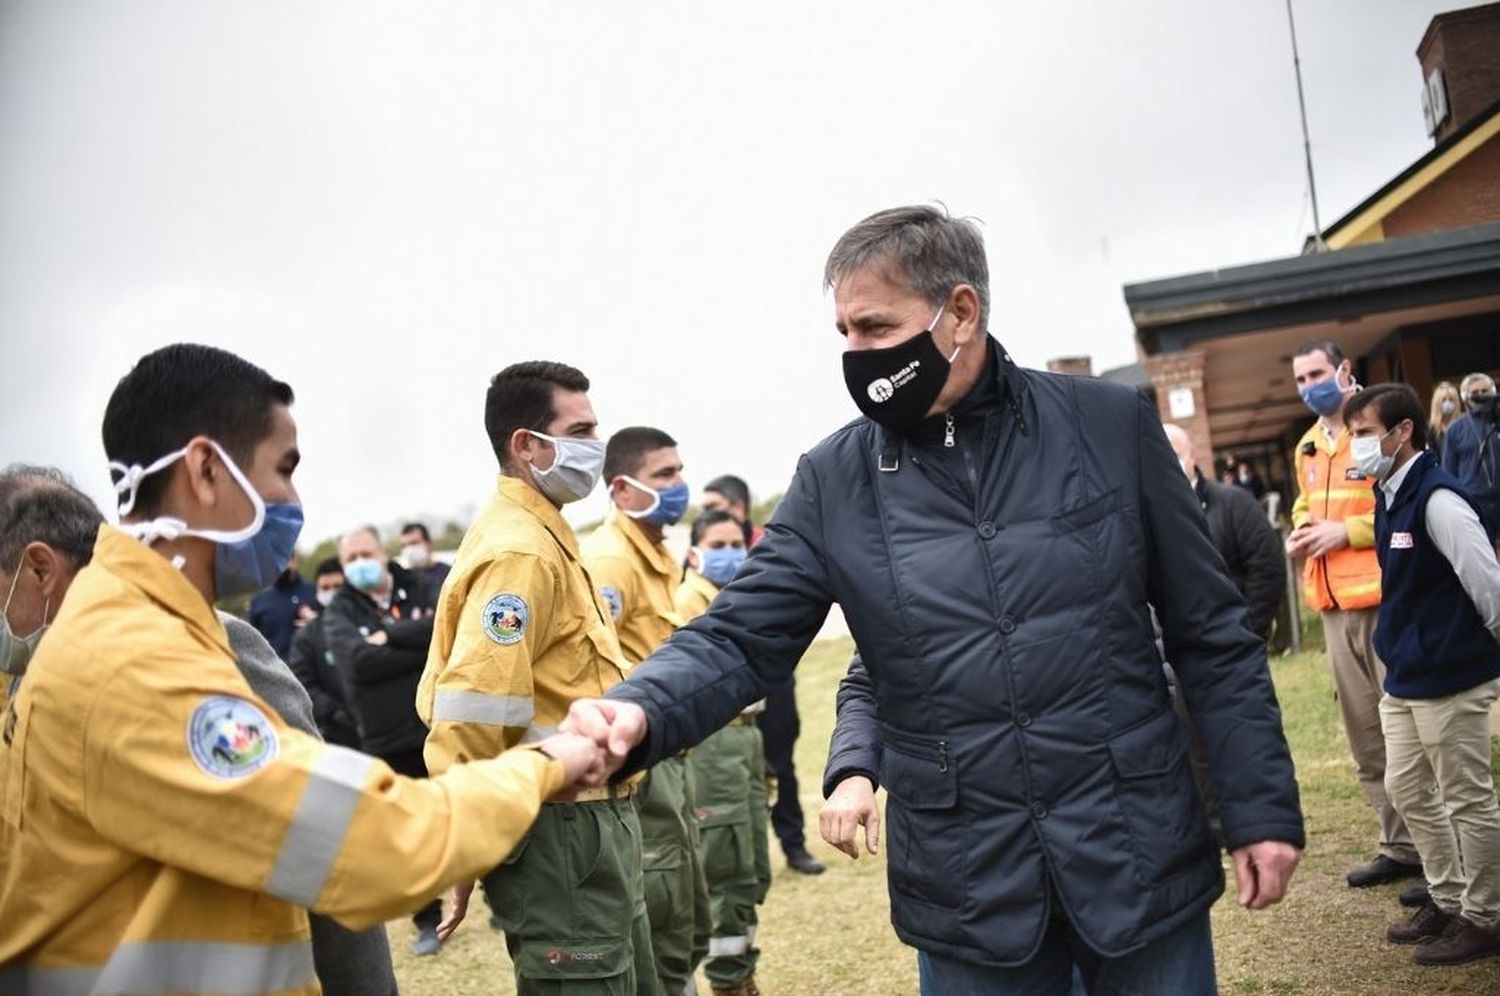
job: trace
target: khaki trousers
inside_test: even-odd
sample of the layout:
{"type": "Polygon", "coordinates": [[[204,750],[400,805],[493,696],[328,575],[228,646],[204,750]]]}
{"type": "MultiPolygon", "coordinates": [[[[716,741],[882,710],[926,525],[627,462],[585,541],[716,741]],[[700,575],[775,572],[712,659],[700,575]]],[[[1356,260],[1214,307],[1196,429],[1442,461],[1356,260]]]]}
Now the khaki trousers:
{"type": "Polygon", "coordinates": [[[1491,771],[1489,708],[1500,692],[1500,678],[1441,699],[1415,700],[1384,696],[1379,708],[1387,742],[1386,782],[1390,797],[1405,818],[1420,854],[1434,904],[1450,914],[1461,912],[1470,921],[1485,927],[1500,926],[1500,814],[1491,771]]]}
{"type": "Polygon", "coordinates": [[[1379,852],[1395,860],[1414,865],[1421,860],[1397,808],[1391,803],[1385,787],[1386,741],[1382,730],[1380,706],[1386,669],[1372,648],[1378,608],[1355,610],[1332,610],[1321,613],[1329,662],[1348,743],[1356,766],[1357,777],[1380,826],[1379,852]]]}

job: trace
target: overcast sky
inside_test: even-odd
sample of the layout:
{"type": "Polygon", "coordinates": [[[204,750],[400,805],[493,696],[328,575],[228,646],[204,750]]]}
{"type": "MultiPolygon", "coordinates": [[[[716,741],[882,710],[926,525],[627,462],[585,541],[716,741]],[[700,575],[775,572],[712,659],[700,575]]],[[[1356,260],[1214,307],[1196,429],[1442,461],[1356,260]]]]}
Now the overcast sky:
{"type": "MultiPolygon", "coordinates": [[[[651,423],[677,436],[692,484],[730,470],[764,494],[784,489],[799,453],[857,413],[845,392],[821,263],[841,231],[878,208],[936,200],[983,221],[991,263],[994,331],[1024,365],[1084,352],[1102,369],[1135,359],[1121,283],[1294,254],[1311,225],[1283,0],[1206,0],[767,3],[388,3],[0,0],[0,459],[58,464],[113,512],[98,426],[110,390],[138,356],[169,341],[200,341],[232,349],[293,384],[304,460],[297,478],[307,510],[306,545],[358,521],[466,514],[490,492],[495,466],[481,422],[487,378],[514,360],[554,357],[583,368],[604,430],[651,423]]],[[[1297,0],[1298,31],[1325,226],[1426,151],[1415,48],[1431,16],[1463,0],[1297,0]]],[[[603,510],[599,494],[570,513],[579,522],[603,510]]]]}

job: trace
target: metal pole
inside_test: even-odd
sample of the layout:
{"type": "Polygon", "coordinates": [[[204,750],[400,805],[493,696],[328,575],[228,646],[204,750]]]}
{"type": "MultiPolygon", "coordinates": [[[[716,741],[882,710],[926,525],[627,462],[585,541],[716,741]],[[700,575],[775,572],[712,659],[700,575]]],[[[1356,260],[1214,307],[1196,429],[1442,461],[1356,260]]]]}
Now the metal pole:
{"type": "Polygon", "coordinates": [[[1292,0],[1286,0],[1294,62],[1294,67],[1304,143],[1304,150],[1314,228],[1314,242],[1317,251],[1327,251],[1327,246],[1323,238],[1319,212],[1304,96],[1292,5],[1292,0]]]}

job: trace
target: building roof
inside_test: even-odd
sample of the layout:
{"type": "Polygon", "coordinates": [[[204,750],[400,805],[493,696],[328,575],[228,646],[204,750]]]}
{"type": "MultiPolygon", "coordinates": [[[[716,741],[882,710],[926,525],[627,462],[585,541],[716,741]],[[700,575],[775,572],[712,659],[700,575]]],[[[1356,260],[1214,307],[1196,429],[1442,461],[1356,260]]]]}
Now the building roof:
{"type": "Polygon", "coordinates": [[[1276,439],[1306,414],[1290,377],[1290,359],[1297,346],[1312,339],[1334,339],[1352,356],[1368,355],[1406,329],[1454,321],[1469,316],[1500,313],[1500,223],[1491,223],[1348,248],[1128,285],[1123,291],[1144,356],[1190,350],[1203,353],[1207,412],[1215,445],[1226,446],[1276,439]]]}
{"type": "Polygon", "coordinates": [[[1329,249],[1338,250],[1381,236],[1380,225],[1387,216],[1425,189],[1478,148],[1500,133],[1500,99],[1497,99],[1468,122],[1448,136],[1386,184],[1324,230],[1323,237],[1329,249]]]}
{"type": "Polygon", "coordinates": [[[1491,294],[1500,286],[1500,223],[1489,223],[1348,248],[1339,252],[1317,253],[1127,285],[1123,293],[1146,355],[1183,349],[1212,337],[1491,294]]]}

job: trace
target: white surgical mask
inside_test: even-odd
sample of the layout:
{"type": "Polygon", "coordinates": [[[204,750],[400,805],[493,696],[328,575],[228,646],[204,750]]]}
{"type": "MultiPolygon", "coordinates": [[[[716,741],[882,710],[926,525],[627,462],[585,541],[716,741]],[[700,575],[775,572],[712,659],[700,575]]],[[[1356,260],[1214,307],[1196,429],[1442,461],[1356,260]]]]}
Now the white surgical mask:
{"type": "Polygon", "coordinates": [[[329,606],[338,592],[338,588],[331,588],[317,591],[315,597],[319,604],[325,608],[329,606]]]}
{"type": "Polygon", "coordinates": [[[12,675],[19,676],[24,674],[37,645],[48,627],[47,616],[50,611],[50,597],[44,604],[42,624],[31,634],[23,636],[14,633],[10,625],[7,614],[21,573],[24,556],[23,550],[22,561],[18,562],[4,608],[0,612],[0,671],[12,675]]]}
{"type": "Polygon", "coordinates": [[[551,436],[534,430],[527,430],[531,435],[549,442],[555,447],[555,458],[552,466],[545,470],[532,466],[532,472],[537,488],[548,498],[558,504],[566,504],[587,497],[596,487],[601,476],[606,453],[606,443],[601,440],[551,436]]]}
{"type": "Polygon", "coordinates": [[[405,566],[410,569],[422,569],[428,567],[432,561],[430,553],[426,545],[422,543],[415,543],[402,546],[402,556],[405,566]]]}
{"type": "Polygon", "coordinates": [[[1381,443],[1394,429],[1379,436],[1358,436],[1351,440],[1351,454],[1355,467],[1367,477],[1378,481],[1383,480],[1392,471],[1394,456],[1382,453],[1381,443]]]}

